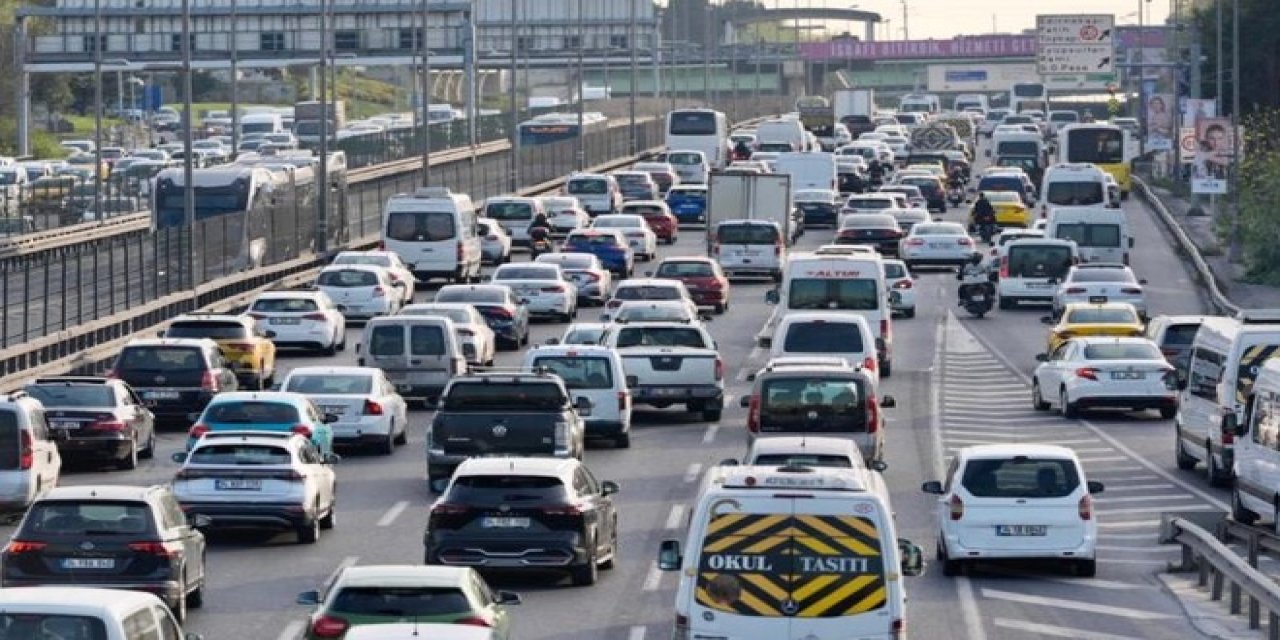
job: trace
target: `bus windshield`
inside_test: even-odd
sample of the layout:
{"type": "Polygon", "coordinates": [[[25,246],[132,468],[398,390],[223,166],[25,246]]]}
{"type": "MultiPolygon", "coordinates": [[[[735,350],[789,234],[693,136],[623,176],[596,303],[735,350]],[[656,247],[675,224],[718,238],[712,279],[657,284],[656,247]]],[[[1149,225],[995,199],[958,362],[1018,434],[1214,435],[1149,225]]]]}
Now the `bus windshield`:
{"type": "Polygon", "coordinates": [[[675,111],[670,114],[668,134],[673,135],[715,135],[717,132],[716,113],[707,111],[675,111]]]}
{"type": "Polygon", "coordinates": [[[1069,132],[1067,143],[1067,155],[1066,162],[1078,162],[1098,164],[1118,164],[1124,162],[1124,140],[1122,131],[1117,128],[1090,128],[1073,130],[1069,132]]]}

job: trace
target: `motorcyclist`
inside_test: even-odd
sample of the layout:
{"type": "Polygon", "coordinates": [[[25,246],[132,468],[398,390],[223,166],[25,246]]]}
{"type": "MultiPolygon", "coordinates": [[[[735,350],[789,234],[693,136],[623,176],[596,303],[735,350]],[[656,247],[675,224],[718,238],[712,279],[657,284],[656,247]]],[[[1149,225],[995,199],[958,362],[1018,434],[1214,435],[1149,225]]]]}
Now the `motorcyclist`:
{"type": "Polygon", "coordinates": [[[745,140],[738,140],[735,145],[733,151],[734,158],[737,160],[749,160],[752,154],[751,149],[745,140]]]}
{"type": "Polygon", "coordinates": [[[962,189],[966,182],[964,174],[960,167],[954,165],[950,171],[948,185],[950,189],[962,189]]]}
{"type": "Polygon", "coordinates": [[[976,228],[981,231],[985,225],[996,225],[996,213],[994,207],[986,197],[985,192],[980,192],[972,208],[973,221],[976,228]]]}
{"type": "Polygon", "coordinates": [[[984,292],[989,296],[994,295],[994,287],[991,282],[990,270],[984,262],[982,252],[974,251],[969,257],[968,261],[959,270],[957,278],[961,283],[958,288],[959,306],[963,306],[968,297],[971,286],[981,286],[984,292]]]}
{"type": "Polygon", "coordinates": [[[538,213],[530,224],[528,230],[531,243],[542,241],[549,243],[552,227],[545,213],[538,213]]]}
{"type": "Polygon", "coordinates": [[[883,182],[883,177],[885,172],[885,168],[878,158],[873,158],[868,165],[868,174],[872,182],[881,183],[883,182]]]}

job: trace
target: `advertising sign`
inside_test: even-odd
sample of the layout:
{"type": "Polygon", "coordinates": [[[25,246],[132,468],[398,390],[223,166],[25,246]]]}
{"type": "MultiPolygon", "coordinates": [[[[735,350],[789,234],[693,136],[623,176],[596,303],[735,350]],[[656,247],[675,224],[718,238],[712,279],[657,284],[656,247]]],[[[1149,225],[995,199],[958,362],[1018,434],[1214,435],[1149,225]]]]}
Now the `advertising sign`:
{"type": "Polygon", "coordinates": [[[1107,14],[1075,14],[1071,15],[1037,15],[1036,54],[1038,71],[1043,74],[1113,73],[1115,60],[1114,43],[1114,16],[1107,14]]]}
{"type": "Polygon", "coordinates": [[[1151,93],[1147,95],[1146,110],[1146,127],[1147,135],[1146,146],[1147,150],[1163,151],[1172,150],[1174,127],[1173,106],[1175,102],[1175,96],[1171,94],[1151,93]]]}
{"type": "Polygon", "coordinates": [[[800,54],[806,61],[845,60],[928,59],[1018,57],[1030,57],[1036,53],[1035,38],[1030,36],[988,36],[961,37],[950,40],[842,41],[807,43],[800,44],[800,54]]]}
{"type": "Polygon", "coordinates": [[[1179,142],[1181,149],[1181,154],[1180,159],[1183,164],[1191,164],[1195,161],[1196,147],[1196,132],[1194,127],[1183,127],[1180,129],[1179,142]]]}
{"type": "Polygon", "coordinates": [[[1195,152],[1191,184],[1193,193],[1206,194],[1227,194],[1227,178],[1232,156],[1233,138],[1230,134],[1231,124],[1229,118],[1201,118],[1196,121],[1195,152]]]}

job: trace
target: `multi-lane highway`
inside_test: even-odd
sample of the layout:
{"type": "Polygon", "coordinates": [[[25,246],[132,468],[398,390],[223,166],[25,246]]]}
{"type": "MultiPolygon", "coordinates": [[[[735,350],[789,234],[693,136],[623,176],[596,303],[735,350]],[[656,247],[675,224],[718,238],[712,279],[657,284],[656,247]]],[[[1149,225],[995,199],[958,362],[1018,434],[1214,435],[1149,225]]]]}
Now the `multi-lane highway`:
{"type": "MultiPolygon", "coordinates": [[[[1224,490],[1210,490],[1200,476],[1175,470],[1172,425],[1153,416],[1096,415],[1077,421],[1031,411],[1028,380],[1044,341],[1043,310],[997,311],[982,319],[970,318],[955,306],[955,279],[949,271],[920,272],[918,315],[894,321],[895,367],[882,392],[896,396],[899,408],[889,410],[886,475],[902,535],[930,550],[934,547],[933,498],[919,492],[920,482],[938,478],[946,455],[956,447],[989,442],[1053,442],[1077,449],[1091,478],[1109,485],[1097,501],[1100,536],[1098,577],[1079,579],[1050,567],[1013,570],[981,567],[966,578],[946,578],[937,569],[908,581],[910,634],[918,638],[1185,638],[1193,636],[1180,608],[1154,577],[1176,553],[1155,543],[1160,511],[1226,508],[1224,490]]],[[[653,561],[660,539],[678,536],[701,474],[718,461],[744,452],[743,413],[736,401],[747,389],[746,374],[765,361],[752,339],[770,310],[763,301],[766,283],[734,284],[732,310],[709,323],[730,373],[727,408],[721,421],[710,425],[673,410],[638,412],[631,450],[592,448],[585,459],[599,477],[620,482],[621,558],[594,587],[571,587],[555,576],[495,577],[496,585],[523,593],[525,603],[513,609],[515,633],[525,639],[638,640],[669,636],[676,576],[656,572],[653,561]]],[[[292,604],[296,593],[320,586],[337,568],[354,563],[419,563],[422,557],[421,537],[431,496],[424,485],[424,431],[431,414],[414,412],[409,444],[389,458],[351,453],[340,463],[338,524],[315,545],[295,545],[292,536],[217,536],[209,554],[210,580],[204,608],[193,613],[188,628],[210,638],[298,638],[309,610],[292,604]]],[[[1188,313],[1202,310],[1192,280],[1150,214],[1132,200],[1125,205],[1137,242],[1131,264],[1150,284],[1146,289],[1153,313],[1188,313]]],[[[68,472],[63,484],[168,482],[177,467],[167,458],[182,445],[183,433],[171,432],[162,435],[160,455],[134,472],[68,472]]],[[[332,358],[285,356],[282,368],[325,363],[354,364],[354,349],[332,358]]],[[[687,233],[662,255],[698,253],[702,249],[695,234],[687,233]]],[[[564,324],[536,324],[534,343],[560,333],[564,324]]],[[[809,230],[800,247],[813,247],[830,239],[829,230],[809,230]]],[[[501,354],[499,365],[516,365],[519,356],[501,354]]],[[[595,320],[597,309],[582,309],[580,320],[595,320]]],[[[359,342],[359,330],[349,329],[349,344],[359,342]]],[[[434,287],[424,288],[418,299],[428,299],[434,287]]],[[[952,211],[945,218],[959,220],[963,212],[952,211]]]]}

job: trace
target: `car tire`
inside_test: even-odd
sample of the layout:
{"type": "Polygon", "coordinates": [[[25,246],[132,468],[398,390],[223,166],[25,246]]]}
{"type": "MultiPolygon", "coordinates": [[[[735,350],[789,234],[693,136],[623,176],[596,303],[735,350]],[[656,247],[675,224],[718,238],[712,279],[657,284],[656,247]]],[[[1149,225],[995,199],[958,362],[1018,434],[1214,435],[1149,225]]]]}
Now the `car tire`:
{"type": "Polygon", "coordinates": [[[1210,486],[1217,487],[1228,487],[1232,485],[1232,473],[1230,469],[1223,469],[1219,467],[1213,455],[1211,444],[1206,444],[1206,475],[1210,486]]]}
{"type": "Polygon", "coordinates": [[[892,360],[885,360],[879,363],[880,367],[880,376],[884,378],[889,378],[892,374],[892,360]]]}
{"type": "Polygon", "coordinates": [[[1187,471],[1193,470],[1198,463],[1197,459],[1187,454],[1183,446],[1182,440],[1175,427],[1175,459],[1176,465],[1180,470],[1187,471]]]}
{"type": "Polygon", "coordinates": [[[1012,309],[1015,305],[1015,300],[1011,298],[1000,296],[998,299],[998,308],[1001,310],[1008,310],[1012,309]]]}
{"type": "Polygon", "coordinates": [[[1048,411],[1051,407],[1051,403],[1044,401],[1041,393],[1041,389],[1038,380],[1033,380],[1032,391],[1031,389],[1032,406],[1035,411],[1048,411]]]}
{"type": "Polygon", "coordinates": [[[631,446],[631,433],[629,427],[628,429],[617,434],[614,439],[614,447],[620,449],[629,449],[631,446]]]}
{"type": "Polygon", "coordinates": [[[397,445],[402,446],[407,444],[407,426],[404,426],[398,434],[394,436],[394,443],[397,445]]]}
{"type": "Polygon", "coordinates": [[[1231,517],[1236,521],[1242,524],[1248,525],[1252,525],[1256,523],[1258,519],[1258,514],[1251,511],[1244,507],[1240,499],[1239,488],[1233,488],[1231,504],[1231,517]]]}
{"type": "Polygon", "coordinates": [[[320,524],[318,518],[313,518],[310,522],[306,522],[297,529],[297,540],[299,544],[315,544],[318,540],[320,536],[320,524]]]}
{"type": "Polygon", "coordinates": [[[1075,419],[1079,417],[1079,408],[1073,403],[1068,402],[1065,389],[1060,391],[1060,409],[1063,417],[1069,419],[1075,419]]]}
{"type": "Polygon", "coordinates": [[[530,339],[530,332],[527,325],[525,331],[521,339],[521,346],[528,346],[530,339]]]}
{"type": "Polygon", "coordinates": [[[135,437],[131,442],[129,452],[127,456],[117,462],[117,469],[127,471],[136,469],[138,465],[139,451],[139,445],[135,437]]]}
{"type": "Polygon", "coordinates": [[[344,331],[340,338],[340,339],[336,347],[337,351],[345,351],[347,346],[346,340],[345,331],[344,331]]]}
{"type": "Polygon", "coordinates": [[[1097,568],[1097,563],[1096,559],[1081,559],[1074,561],[1074,572],[1076,576],[1086,578],[1091,578],[1096,576],[1097,568]]]}
{"type": "Polygon", "coordinates": [[[1176,416],[1177,412],[1177,407],[1161,407],[1159,410],[1159,414],[1160,418],[1164,420],[1168,420],[1172,419],[1176,416]]]}
{"type": "Polygon", "coordinates": [[[594,539],[591,546],[588,550],[586,561],[581,565],[571,567],[570,572],[571,581],[576,586],[588,586],[593,585],[598,581],[599,566],[596,559],[596,553],[594,539]]]}
{"type": "Polygon", "coordinates": [[[617,522],[615,517],[613,524],[613,530],[611,538],[610,554],[608,559],[600,563],[599,568],[605,570],[611,570],[615,567],[619,549],[617,529],[617,522]]]}
{"type": "Polygon", "coordinates": [[[912,307],[904,310],[902,315],[906,318],[910,319],[916,316],[916,307],[912,307]]]}
{"type": "Polygon", "coordinates": [[[387,456],[394,454],[395,450],[395,445],[394,426],[392,432],[379,442],[376,448],[377,454],[387,456]]]}
{"type": "Polygon", "coordinates": [[[326,357],[330,357],[336,355],[338,348],[338,343],[334,343],[321,349],[321,354],[326,357]]]}
{"type": "Polygon", "coordinates": [[[330,530],[336,526],[336,500],[335,503],[330,505],[330,509],[326,515],[318,520],[319,529],[330,530]]]}
{"type": "Polygon", "coordinates": [[[954,560],[949,558],[939,542],[936,554],[938,560],[942,565],[942,572],[945,577],[953,577],[962,575],[964,571],[964,560],[954,560]]]}
{"type": "Polygon", "coordinates": [[[701,411],[701,417],[703,422],[717,422],[721,420],[722,414],[722,408],[703,408],[701,411]]]}
{"type": "Polygon", "coordinates": [[[139,457],[145,459],[152,459],[155,455],[155,436],[154,425],[148,438],[147,446],[139,453],[139,457]]]}

